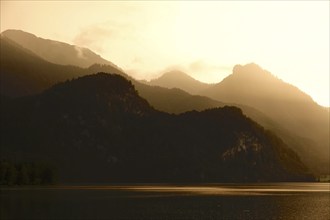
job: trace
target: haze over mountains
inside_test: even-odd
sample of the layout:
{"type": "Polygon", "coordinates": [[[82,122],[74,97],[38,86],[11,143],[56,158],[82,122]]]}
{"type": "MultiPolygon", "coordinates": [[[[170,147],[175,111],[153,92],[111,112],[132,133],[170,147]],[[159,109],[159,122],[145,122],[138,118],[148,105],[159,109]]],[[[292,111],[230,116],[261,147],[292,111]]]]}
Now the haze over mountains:
{"type": "MultiPolygon", "coordinates": [[[[318,105],[312,98],[295,87],[275,77],[271,73],[252,63],[243,66],[237,65],[233,68],[233,73],[217,84],[210,86],[204,90],[200,90],[198,94],[206,96],[210,98],[241,107],[246,114],[267,128],[275,131],[295,149],[299,152],[302,157],[307,160],[313,160],[322,161],[322,165],[316,166],[314,161],[307,161],[314,168],[329,171],[329,113],[326,108],[318,105]],[[264,114],[267,118],[260,118],[260,114],[257,114],[253,109],[252,113],[247,106],[251,106],[264,114]]],[[[172,77],[172,86],[176,86],[180,88],[188,88],[184,85],[179,87],[181,76],[179,76],[179,80],[175,81],[175,77],[172,77]]],[[[163,77],[160,77],[158,83],[163,84],[160,81],[163,77]]],[[[167,87],[171,87],[166,79],[167,87]]]]}
{"type": "Polygon", "coordinates": [[[149,82],[150,85],[155,85],[167,88],[179,88],[191,94],[198,94],[209,87],[211,87],[211,85],[200,82],[191,77],[187,74],[181,71],[177,71],[173,70],[174,71],[167,72],[158,78],[154,79],[150,81],[149,82]]]}
{"type": "MultiPolygon", "coordinates": [[[[51,59],[50,62],[43,59],[35,54],[31,51],[16,43],[1,33],[1,75],[1,94],[10,97],[15,97],[19,96],[39,93],[45,89],[58,82],[64,81],[72,78],[98,72],[106,72],[119,74],[132,81],[138,90],[141,96],[147,99],[153,106],[159,110],[166,111],[173,113],[179,113],[191,110],[201,110],[212,107],[222,106],[222,103],[205,97],[193,96],[179,89],[170,89],[154,86],[149,86],[135,80],[113,65],[105,65],[95,64],[87,68],[83,68],[75,66],[58,64],[56,59],[51,59]]],[[[53,45],[52,41],[48,40],[46,41],[40,38],[35,37],[34,42],[48,43],[53,45]]],[[[65,52],[74,46],[67,44],[61,44],[69,47],[63,50],[63,56],[66,56],[65,52]]],[[[20,37],[24,32],[18,31],[6,31],[5,33],[11,32],[11,36],[17,32],[20,37]]],[[[28,39],[32,34],[26,33],[28,39]]],[[[78,52],[73,56],[78,58],[78,52]]],[[[55,57],[51,55],[47,57],[55,57]]]]}
{"type": "Polygon", "coordinates": [[[1,72],[1,79],[0,83],[1,87],[1,94],[10,97],[17,97],[25,95],[35,94],[40,92],[54,84],[54,83],[68,79],[68,72],[73,78],[80,75],[76,73],[81,69],[79,67],[71,66],[64,66],[51,63],[42,59],[30,51],[15,43],[1,34],[1,72]]]}
{"type": "MultiPolygon", "coordinates": [[[[184,152],[189,152],[189,137],[203,135],[194,139],[195,143],[209,142],[210,147],[201,151],[199,143],[194,149],[195,153],[189,153],[191,160],[187,159],[187,164],[198,163],[192,170],[179,170],[180,174],[194,170],[200,174],[216,168],[227,175],[231,173],[220,168],[221,158],[207,165],[208,150],[213,153],[222,154],[237,142],[244,144],[230,151],[242,156],[232,158],[234,162],[230,165],[237,175],[233,180],[238,180],[243,171],[242,167],[246,166],[250,175],[243,177],[252,181],[276,178],[272,176],[265,177],[272,167],[278,167],[276,175],[289,178],[287,167],[296,171],[291,174],[297,178],[307,177],[307,172],[295,154],[286,148],[294,149],[305,164],[317,174],[329,173],[329,111],[313,102],[311,98],[294,87],[276,78],[255,64],[235,67],[232,74],[218,84],[210,85],[199,82],[183,72],[172,71],[148,83],[135,80],[113,64],[88,50],[82,58],[75,46],[43,39],[21,31],[7,31],[1,34],[1,98],[12,108],[29,109],[30,120],[41,122],[34,125],[36,130],[43,131],[42,121],[60,120],[62,116],[56,113],[50,117],[51,107],[47,110],[36,107],[41,103],[55,107],[59,99],[46,95],[58,90],[61,86],[65,88],[59,103],[73,115],[86,114],[82,117],[91,118],[87,129],[91,132],[91,128],[102,129],[102,123],[112,124],[113,119],[108,118],[107,114],[131,118],[123,112],[133,110],[135,105],[122,100],[128,99],[141,100],[140,96],[148,101],[139,111],[144,116],[131,124],[121,121],[116,126],[132,129],[137,132],[139,125],[147,123],[140,128],[149,131],[156,127],[160,131],[162,126],[175,131],[187,138],[170,133],[166,142],[174,152],[170,157],[180,154],[174,147],[182,144],[184,152]],[[117,101],[104,99],[99,100],[105,105],[119,102],[119,111],[107,107],[100,113],[99,105],[92,100],[101,94],[89,94],[81,91],[82,87],[75,91],[74,86],[77,82],[97,81],[103,79],[114,85],[112,81],[120,83],[121,79],[111,76],[99,74],[95,77],[91,76],[56,86],[49,90],[54,84],[98,72],[116,73],[131,81],[135,88],[129,86],[121,89],[130,91],[136,89],[139,93],[130,93],[130,97],[118,95],[117,101]],[[225,106],[225,102],[237,106],[248,116],[283,139],[284,143],[273,135],[268,135],[260,128],[243,130],[244,135],[240,136],[237,132],[245,119],[241,113],[237,114],[240,122],[235,124],[227,131],[223,131],[223,123],[230,127],[225,118],[237,110],[234,108],[204,111],[205,109],[225,106]],[[77,99],[79,93],[81,98],[91,96],[86,103],[72,102],[76,104],[69,104],[69,99],[62,98],[67,95],[72,100],[77,99]],[[261,144],[268,153],[264,154],[252,153],[256,143],[261,144]],[[203,111],[201,114],[194,112],[172,117],[156,110],[177,114],[193,110],[203,111]],[[218,134],[218,138],[233,137],[229,145],[215,139],[218,134]],[[219,121],[219,125],[213,122],[221,112],[226,112],[224,118],[219,121]],[[196,127],[205,124],[204,129],[211,133],[209,137],[196,127]],[[10,101],[9,97],[19,97],[26,95],[38,95],[10,101]],[[212,143],[221,146],[217,151],[212,151],[212,143]],[[259,163],[257,171],[252,171],[254,162],[259,163]],[[104,65],[96,64],[87,67],[87,63],[92,64],[98,60],[104,65]],[[265,163],[264,158],[269,158],[271,165],[265,163]],[[154,116],[145,118],[146,111],[154,116]],[[104,115],[96,120],[95,113],[104,115]],[[280,149],[281,154],[274,153],[274,149],[280,149]],[[190,125],[183,118],[193,120],[190,125]],[[43,115],[44,119],[37,119],[38,114],[43,115]],[[243,145],[248,146],[241,155],[243,145]],[[204,159],[197,159],[199,155],[203,155],[204,159]],[[43,97],[51,97],[48,102],[43,97]],[[57,58],[69,56],[63,60],[57,58]],[[152,126],[149,121],[156,121],[152,126]],[[176,139],[181,144],[175,145],[176,139]],[[78,109],[89,109],[82,112],[78,109]],[[255,132],[261,135],[256,138],[255,132]],[[246,132],[252,135],[245,136],[246,132]],[[98,107],[86,107],[95,105],[98,107]],[[213,116],[208,119],[209,114],[213,116]],[[183,130],[181,134],[178,130],[183,130]]],[[[111,152],[113,147],[105,135],[93,134],[91,139],[82,136],[80,141],[92,147],[98,140],[107,152],[111,152]]],[[[116,144],[125,146],[123,151],[128,152],[133,149],[133,143],[126,145],[121,141],[127,137],[122,133],[115,136],[116,129],[115,125],[104,132],[113,137],[116,144]]],[[[64,123],[73,123],[72,128],[80,131],[86,129],[85,125],[81,125],[82,120],[75,117],[64,123]]],[[[75,143],[74,135],[71,134],[64,138],[63,146],[76,145],[80,149],[83,145],[75,143]]],[[[151,141],[146,141],[148,134],[142,130],[139,145],[152,146],[151,141]]],[[[52,145],[53,140],[49,132],[41,142],[46,145],[52,145]]],[[[88,158],[88,152],[99,158],[100,154],[98,150],[88,150],[84,157],[88,158]]],[[[108,165],[103,157],[99,165],[105,173],[108,165]]],[[[21,129],[18,135],[22,135],[28,128],[23,126],[22,128],[11,127],[11,131],[21,129]]],[[[213,173],[207,178],[230,181],[213,173]]],[[[12,109],[13,115],[9,114],[6,109],[4,114],[16,118],[15,114],[25,114],[12,109]]],[[[148,151],[153,152],[153,158],[158,153],[148,147],[148,151]]],[[[113,93],[113,87],[108,91],[103,87],[105,93],[113,93]]],[[[133,153],[142,157],[147,151],[142,150],[143,154],[133,153]]],[[[93,92],[99,92],[96,88],[91,85],[93,92]]],[[[122,168],[116,170],[118,178],[122,168]]],[[[166,149],[165,145],[157,143],[161,148],[166,149]]],[[[29,140],[32,148],[36,142],[29,140]]],[[[49,156],[48,152],[42,152],[43,156],[49,156]]],[[[82,162],[77,162],[77,167],[82,166],[82,162]]],[[[158,138],[164,141],[166,135],[158,138]]],[[[144,176],[150,176],[151,169],[144,176]]],[[[55,132],[61,133],[57,126],[55,132]]],[[[169,178],[175,174],[167,173],[169,178]]],[[[78,131],[72,131],[79,137],[78,131]]],[[[137,136],[128,136],[136,140],[137,136]]],[[[32,134],[35,141],[38,137],[32,134]]],[[[22,148],[15,143],[14,147],[22,148]]],[[[194,176],[195,181],[201,178],[194,176]]],[[[126,157],[122,151],[122,158],[126,157]]],[[[151,163],[149,160],[144,166],[151,163]]]]}
{"type": "Polygon", "coordinates": [[[62,65],[71,65],[86,68],[96,63],[114,66],[114,64],[109,61],[104,59],[90,50],[86,48],[79,47],[74,45],[70,45],[66,43],[40,38],[32,34],[18,30],[7,30],[1,34],[16,43],[29,50],[38,56],[49,62],[62,65]]]}
{"type": "Polygon", "coordinates": [[[224,102],[235,103],[252,106],[263,112],[279,123],[287,129],[291,131],[299,131],[296,134],[322,142],[328,141],[325,146],[329,146],[329,115],[325,108],[320,106],[312,100],[312,98],[295,87],[275,77],[269,72],[260,68],[255,64],[249,64],[244,66],[238,65],[233,68],[233,73],[226,78],[221,82],[201,93],[207,96],[224,102]]]}

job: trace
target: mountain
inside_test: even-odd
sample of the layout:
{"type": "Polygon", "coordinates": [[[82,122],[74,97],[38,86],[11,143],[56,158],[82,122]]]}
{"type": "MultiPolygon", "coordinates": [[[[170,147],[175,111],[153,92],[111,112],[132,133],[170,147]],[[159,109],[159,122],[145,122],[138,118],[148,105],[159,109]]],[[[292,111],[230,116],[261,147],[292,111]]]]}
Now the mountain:
{"type": "MultiPolygon", "coordinates": [[[[61,65],[48,62],[31,51],[14,42],[3,34],[1,34],[1,55],[0,59],[1,63],[0,72],[1,81],[0,83],[1,87],[0,91],[2,96],[15,97],[37,94],[57,83],[81,76],[97,72],[106,72],[119,74],[132,81],[138,90],[141,96],[148,100],[149,103],[159,110],[171,113],[180,113],[191,110],[203,110],[209,108],[223,106],[221,102],[213,100],[209,98],[198,96],[193,96],[179,89],[168,89],[154,86],[150,86],[133,79],[121,70],[111,65],[106,65],[96,64],[92,65],[87,68],[83,68],[69,65],[61,65]]],[[[65,51],[57,50],[60,56],[66,57],[65,51]]]]}
{"type": "MultiPolygon", "coordinates": [[[[252,63],[244,66],[238,65],[233,68],[233,73],[220,82],[202,92],[201,94],[226,103],[233,103],[250,106],[258,110],[263,113],[290,133],[301,139],[295,138],[294,143],[299,142],[305,146],[298,146],[298,144],[293,144],[296,148],[302,158],[308,160],[310,165],[317,170],[324,170],[321,172],[329,173],[329,112],[324,108],[315,103],[312,98],[295,87],[275,77],[271,73],[252,63]],[[311,160],[311,154],[316,156],[311,160]]],[[[285,141],[292,142],[291,138],[286,138],[284,133],[277,132],[285,141]]]]}
{"type": "Polygon", "coordinates": [[[167,72],[158,78],[154,79],[149,82],[150,85],[158,86],[172,89],[173,88],[179,88],[191,94],[197,94],[201,91],[206,89],[211,85],[204,83],[203,83],[191,77],[187,74],[181,71],[174,70],[174,71],[167,72]]]}
{"type": "Polygon", "coordinates": [[[70,78],[79,76],[81,69],[77,67],[57,65],[43,60],[28,50],[24,48],[7,38],[1,35],[1,49],[0,60],[1,64],[0,71],[1,82],[0,83],[1,86],[0,90],[2,95],[14,97],[38,93],[54,84],[56,82],[65,80],[68,78],[67,73],[70,72],[70,78]]]}
{"type": "Polygon", "coordinates": [[[183,113],[187,111],[197,110],[198,111],[204,110],[209,108],[222,107],[226,104],[219,101],[214,100],[204,96],[192,95],[180,89],[174,88],[170,89],[157,86],[149,86],[140,82],[134,81],[132,82],[138,91],[139,95],[144,98],[153,106],[158,110],[163,111],[169,113],[178,114],[183,113]]]}
{"type": "Polygon", "coordinates": [[[96,71],[101,71],[105,69],[114,73],[125,75],[122,71],[112,66],[106,65],[94,64],[87,68],[81,68],[76,66],[55,64],[47,61],[38,56],[31,51],[14,42],[2,34],[1,35],[0,42],[1,46],[0,51],[0,73],[1,81],[0,83],[1,87],[0,89],[1,95],[11,97],[17,97],[27,95],[31,95],[39,93],[57,83],[70,79],[89,74],[96,71]]]}
{"type": "Polygon", "coordinates": [[[313,177],[309,174],[297,155],[278,138],[242,114],[241,110],[235,107],[227,107],[206,110],[201,112],[193,111],[177,115],[172,115],[155,110],[138,94],[131,82],[121,76],[103,73],[99,73],[60,83],[38,95],[7,100],[1,109],[1,159],[21,161],[46,161],[57,168],[62,182],[245,182],[268,181],[301,181],[313,180],[313,177]]]}
{"type": "MultiPolygon", "coordinates": [[[[224,103],[207,97],[195,95],[191,95],[179,89],[169,89],[156,86],[147,85],[130,77],[114,65],[109,65],[95,64],[87,68],[83,68],[69,65],[60,65],[49,62],[45,60],[31,51],[16,43],[1,34],[1,60],[0,75],[1,79],[0,83],[1,99],[1,104],[11,97],[17,97],[37,94],[57,83],[93,73],[100,72],[116,73],[132,81],[140,96],[146,99],[155,109],[171,113],[179,114],[187,111],[196,110],[200,111],[205,109],[224,106],[224,103]]],[[[329,160],[324,152],[320,153],[316,145],[315,141],[297,134],[287,129],[275,118],[271,118],[265,113],[254,107],[250,107],[242,104],[233,103],[229,105],[236,105],[243,110],[244,114],[256,121],[266,128],[272,130],[278,135],[293,149],[297,151],[304,161],[310,167],[315,171],[323,173],[327,173],[328,163],[329,160]]],[[[58,56],[66,56],[63,50],[58,56]]]]}
{"type": "Polygon", "coordinates": [[[88,49],[65,43],[52,40],[46,39],[41,38],[29,33],[19,30],[6,30],[0,35],[2,35],[26,49],[29,50],[38,56],[49,62],[62,65],[71,65],[86,68],[94,64],[101,64],[108,65],[119,68],[109,61],[104,59],[100,56],[88,49]]]}

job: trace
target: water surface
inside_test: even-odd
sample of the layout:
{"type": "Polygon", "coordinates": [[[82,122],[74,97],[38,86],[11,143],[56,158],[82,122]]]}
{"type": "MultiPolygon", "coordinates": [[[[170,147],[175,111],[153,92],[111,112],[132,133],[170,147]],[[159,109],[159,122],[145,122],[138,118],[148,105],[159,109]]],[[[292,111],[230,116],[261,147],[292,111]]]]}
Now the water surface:
{"type": "Polygon", "coordinates": [[[330,183],[281,183],[279,184],[258,184],[242,185],[238,184],[218,185],[214,184],[202,185],[139,185],[95,186],[67,186],[45,187],[9,187],[1,188],[0,201],[0,219],[277,219],[305,219],[330,220],[330,183]]]}

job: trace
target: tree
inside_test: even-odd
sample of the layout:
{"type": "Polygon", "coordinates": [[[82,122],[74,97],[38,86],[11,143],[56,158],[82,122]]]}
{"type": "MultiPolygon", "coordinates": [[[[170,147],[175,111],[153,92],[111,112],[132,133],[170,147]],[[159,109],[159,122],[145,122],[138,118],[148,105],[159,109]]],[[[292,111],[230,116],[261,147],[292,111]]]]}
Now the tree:
{"type": "Polygon", "coordinates": [[[17,184],[22,185],[26,185],[30,183],[29,173],[27,172],[29,172],[26,164],[22,164],[21,166],[20,164],[20,168],[18,174],[17,180],[17,184]]]}
{"type": "Polygon", "coordinates": [[[17,182],[17,174],[18,176],[17,170],[14,164],[9,164],[9,166],[7,170],[5,179],[7,180],[7,184],[10,185],[15,185],[17,182]]]}
{"type": "Polygon", "coordinates": [[[0,161],[0,185],[4,185],[7,184],[7,178],[6,180],[7,171],[9,167],[9,163],[6,161],[0,161]]]}
{"type": "Polygon", "coordinates": [[[56,179],[55,170],[50,167],[45,167],[42,172],[41,175],[41,184],[51,184],[55,183],[56,179]]]}

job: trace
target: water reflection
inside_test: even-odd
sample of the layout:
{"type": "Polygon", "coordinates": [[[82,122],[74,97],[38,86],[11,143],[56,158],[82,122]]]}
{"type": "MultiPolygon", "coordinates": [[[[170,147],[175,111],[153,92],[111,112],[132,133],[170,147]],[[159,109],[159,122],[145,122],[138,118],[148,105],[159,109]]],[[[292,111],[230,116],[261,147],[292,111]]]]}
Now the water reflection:
{"type": "Polygon", "coordinates": [[[212,184],[200,186],[139,185],[103,186],[64,186],[37,188],[30,187],[20,188],[2,188],[0,196],[0,219],[321,219],[330,219],[330,195],[329,184],[285,183],[284,184],[234,185],[216,185],[212,184]]]}

